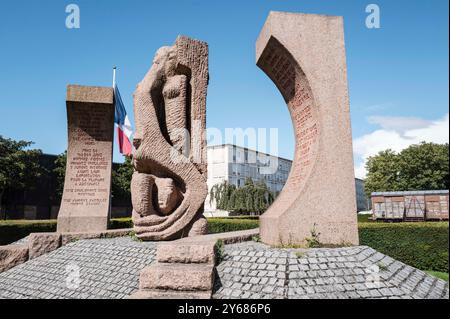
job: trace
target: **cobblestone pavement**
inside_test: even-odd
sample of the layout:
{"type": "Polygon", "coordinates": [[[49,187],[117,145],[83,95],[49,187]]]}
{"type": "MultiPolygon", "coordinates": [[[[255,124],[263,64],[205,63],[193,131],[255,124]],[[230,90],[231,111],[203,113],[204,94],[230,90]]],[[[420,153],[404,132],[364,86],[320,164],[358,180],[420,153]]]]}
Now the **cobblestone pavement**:
{"type": "Polygon", "coordinates": [[[129,236],[120,238],[81,240],[69,244],[57,250],[17,266],[10,270],[0,274],[0,298],[97,298],[126,298],[138,288],[140,270],[151,263],[154,259],[157,244],[151,242],[147,243],[133,241],[129,236]]]}
{"type": "MultiPolygon", "coordinates": [[[[364,246],[347,248],[298,250],[292,249],[278,249],[254,242],[247,242],[239,244],[226,245],[224,249],[223,260],[217,267],[218,274],[213,298],[394,298],[449,298],[448,283],[433,277],[364,246]]],[[[125,298],[138,289],[140,270],[155,260],[156,242],[135,242],[129,236],[109,239],[79,240],[50,253],[32,260],[0,274],[0,298],[125,298]]]]}
{"type": "Polygon", "coordinates": [[[216,282],[214,298],[265,298],[314,299],[383,298],[430,298],[434,299],[449,298],[449,290],[448,283],[429,275],[424,272],[399,262],[368,247],[362,246],[346,248],[297,250],[293,249],[276,249],[254,242],[248,242],[225,246],[223,261],[217,268],[219,278],[216,282]]]}

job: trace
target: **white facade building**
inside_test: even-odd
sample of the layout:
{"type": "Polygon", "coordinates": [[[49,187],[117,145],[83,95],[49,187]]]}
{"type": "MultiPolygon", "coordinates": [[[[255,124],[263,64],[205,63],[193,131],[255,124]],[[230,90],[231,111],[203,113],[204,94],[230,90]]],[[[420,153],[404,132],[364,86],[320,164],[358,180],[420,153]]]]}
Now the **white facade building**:
{"type": "MultiPolygon", "coordinates": [[[[246,178],[250,178],[255,182],[264,181],[270,191],[276,195],[282,190],[287,180],[292,165],[292,161],[287,159],[255,151],[250,149],[229,144],[225,144],[214,146],[208,146],[207,150],[208,168],[208,176],[207,180],[208,190],[208,196],[205,202],[205,215],[210,216],[215,216],[228,215],[228,212],[216,212],[216,206],[214,201],[210,202],[209,192],[214,185],[219,184],[225,181],[238,187],[244,186],[246,178]]],[[[364,180],[359,179],[355,179],[357,205],[358,211],[368,210],[367,199],[364,192],[364,180]]]]}
{"type": "MultiPolygon", "coordinates": [[[[215,146],[208,146],[207,150],[208,166],[208,175],[207,182],[209,192],[214,185],[219,184],[225,181],[238,187],[244,186],[246,178],[250,178],[255,182],[264,181],[270,191],[277,195],[282,189],[287,180],[292,164],[291,160],[286,159],[249,149],[229,144],[224,144],[215,146]]],[[[214,202],[210,203],[209,193],[205,203],[205,213],[217,210],[214,202]]]]}

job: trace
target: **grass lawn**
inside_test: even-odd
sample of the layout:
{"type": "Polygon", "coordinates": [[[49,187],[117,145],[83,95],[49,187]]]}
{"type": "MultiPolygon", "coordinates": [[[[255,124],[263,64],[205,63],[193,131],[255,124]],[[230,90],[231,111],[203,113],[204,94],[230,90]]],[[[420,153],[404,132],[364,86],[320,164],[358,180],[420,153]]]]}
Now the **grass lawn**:
{"type": "Polygon", "coordinates": [[[446,281],[448,282],[449,280],[449,273],[440,272],[432,271],[425,271],[429,274],[436,277],[446,281]]]}
{"type": "Polygon", "coordinates": [[[364,222],[370,222],[372,221],[368,219],[372,217],[372,215],[365,215],[367,214],[362,215],[358,214],[357,217],[359,223],[364,222]]]}

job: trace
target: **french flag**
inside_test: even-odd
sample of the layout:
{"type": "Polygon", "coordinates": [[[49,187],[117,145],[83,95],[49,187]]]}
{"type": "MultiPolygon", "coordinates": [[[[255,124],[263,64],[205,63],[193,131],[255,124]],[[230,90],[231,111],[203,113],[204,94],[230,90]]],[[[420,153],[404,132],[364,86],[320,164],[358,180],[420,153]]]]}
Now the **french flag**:
{"type": "Polygon", "coordinates": [[[131,141],[132,129],[131,124],[128,117],[118,88],[116,84],[114,84],[115,106],[115,118],[114,122],[117,127],[118,140],[120,153],[127,156],[130,156],[132,152],[132,146],[131,141]]]}

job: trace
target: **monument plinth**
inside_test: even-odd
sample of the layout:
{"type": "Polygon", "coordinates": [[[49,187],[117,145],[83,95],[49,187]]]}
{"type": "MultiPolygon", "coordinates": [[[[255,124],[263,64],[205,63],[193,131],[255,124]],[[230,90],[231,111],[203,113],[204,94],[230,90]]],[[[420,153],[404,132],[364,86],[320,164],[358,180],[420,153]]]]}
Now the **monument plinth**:
{"type": "Polygon", "coordinates": [[[64,188],[58,219],[57,232],[78,232],[101,231],[107,229],[110,210],[111,178],[114,117],[114,97],[112,88],[69,85],[67,89],[67,97],[66,101],[68,121],[68,145],[66,169],[64,188]]]}
{"type": "Polygon", "coordinates": [[[305,245],[315,232],[320,234],[318,240],[325,244],[358,244],[358,238],[351,127],[350,121],[345,48],[342,17],[276,12],[271,12],[256,43],[256,56],[257,64],[274,82],[283,96],[290,112],[294,129],[296,142],[294,159],[290,174],[282,192],[272,206],[262,216],[260,220],[261,239],[265,243],[274,245],[293,244],[305,245]]]}

